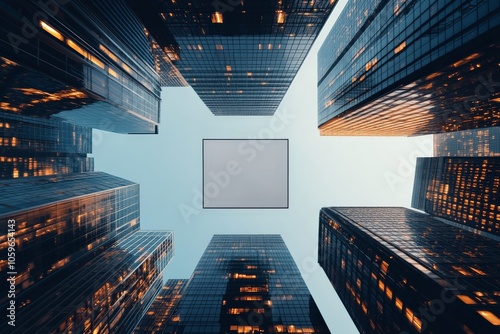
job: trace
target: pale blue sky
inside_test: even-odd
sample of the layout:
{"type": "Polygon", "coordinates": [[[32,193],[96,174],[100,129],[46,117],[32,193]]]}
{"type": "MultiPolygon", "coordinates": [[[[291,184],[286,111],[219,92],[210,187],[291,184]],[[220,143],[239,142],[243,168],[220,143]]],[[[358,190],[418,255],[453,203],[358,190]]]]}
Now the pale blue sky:
{"type": "Polygon", "coordinates": [[[251,117],[214,116],[191,88],[165,88],[162,93],[160,134],[156,135],[122,135],[94,130],[93,154],[96,169],[139,183],[141,190],[141,228],[174,230],[175,256],[165,271],[166,278],[189,278],[213,234],[219,233],[281,233],[297,264],[331,331],[337,333],[358,333],[323,271],[317,264],[318,213],[322,206],[410,206],[416,156],[432,156],[432,137],[320,137],[317,128],[317,74],[316,57],[319,47],[346,1],[341,1],[314,45],[275,115],[251,117]],[[202,185],[202,140],[209,138],[258,138],[271,132],[277,138],[289,138],[289,209],[202,209],[200,196],[202,185]]]}

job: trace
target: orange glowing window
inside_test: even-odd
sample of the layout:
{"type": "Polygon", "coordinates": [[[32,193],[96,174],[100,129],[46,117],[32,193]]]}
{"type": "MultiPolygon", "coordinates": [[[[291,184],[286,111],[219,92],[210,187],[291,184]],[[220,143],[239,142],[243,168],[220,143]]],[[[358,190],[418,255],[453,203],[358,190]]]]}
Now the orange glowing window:
{"type": "Polygon", "coordinates": [[[42,29],[57,39],[61,41],[64,41],[64,38],[62,34],[57,30],[45,22],[40,20],[39,22],[42,29]]]}
{"type": "Polygon", "coordinates": [[[394,53],[397,54],[403,50],[406,46],[406,41],[403,41],[402,43],[397,46],[394,50],[394,53]]]}
{"type": "Polygon", "coordinates": [[[413,321],[413,311],[411,309],[407,308],[406,307],[405,314],[406,317],[410,323],[413,321]]]}
{"type": "Polygon", "coordinates": [[[277,23],[279,24],[283,24],[285,21],[285,13],[281,10],[277,10],[276,13],[277,23]]]}
{"type": "Polygon", "coordinates": [[[222,24],[223,22],[223,17],[222,13],[218,12],[214,12],[211,17],[211,19],[212,23],[217,24],[222,24]]]}
{"type": "Polygon", "coordinates": [[[68,46],[84,57],[87,57],[87,52],[77,44],[71,40],[69,39],[68,38],[66,42],[68,46]]]}
{"type": "Polygon", "coordinates": [[[119,60],[117,56],[101,44],[100,43],[99,47],[101,51],[102,51],[109,57],[118,64],[119,60]]]}
{"type": "Polygon", "coordinates": [[[422,321],[418,318],[415,316],[414,315],[413,321],[412,323],[416,330],[420,333],[422,329],[422,321]]]}
{"type": "Polygon", "coordinates": [[[108,68],[108,73],[113,76],[113,77],[118,78],[118,76],[117,72],[112,69],[113,68],[108,68]]]}
{"type": "Polygon", "coordinates": [[[478,313],[492,324],[496,326],[499,326],[500,324],[500,317],[499,319],[496,315],[489,311],[483,310],[479,310],[478,313]]]}
{"type": "Polygon", "coordinates": [[[388,263],[384,261],[381,264],[380,268],[382,272],[387,273],[388,267],[388,263]]]}
{"type": "Polygon", "coordinates": [[[460,300],[466,304],[476,304],[476,303],[473,299],[466,295],[457,295],[457,296],[460,300]]]}
{"type": "Polygon", "coordinates": [[[397,308],[401,311],[403,306],[403,305],[402,301],[398,298],[396,296],[395,300],[395,304],[397,308]]]}

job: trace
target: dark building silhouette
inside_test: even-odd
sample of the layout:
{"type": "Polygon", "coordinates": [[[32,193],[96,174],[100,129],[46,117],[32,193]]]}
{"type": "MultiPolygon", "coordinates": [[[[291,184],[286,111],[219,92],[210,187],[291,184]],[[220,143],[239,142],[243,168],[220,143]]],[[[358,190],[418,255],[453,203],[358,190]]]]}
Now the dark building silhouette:
{"type": "Polygon", "coordinates": [[[474,157],[500,156],[500,127],[491,127],[489,128],[484,128],[437,134],[433,135],[434,147],[434,156],[437,157],[441,156],[474,157]]]}
{"type": "Polygon", "coordinates": [[[499,125],[500,93],[498,71],[499,55],[498,30],[500,23],[500,3],[496,1],[436,1],[365,0],[348,2],[318,54],[318,123],[321,135],[402,136],[430,134],[487,127],[499,125]]]}
{"type": "Polygon", "coordinates": [[[208,246],[189,281],[183,280],[169,280],[156,300],[134,332],[135,333],[231,333],[330,333],[292,257],[280,235],[215,235],[208,246]]]}
{"type": "Polygon", "coordinates": [[[412,201],[412,207],[474,229],[480,231],[491,233],[500,236],[500,157],[433,157],[429,158],[417,158],[415,177],[412,201]]]}
{"type": "Polygon", "coordinates": [[[497,333],[500,322],[498,287],[500,246],[497,241],[447,224],[429,215],[404,208],[378,207],[334,207],[321,209],[319,228],[319,262],[360,332],[367,333],[497,333]]]}
{"type": "Polygon", "coordinates": [[[40,291],[38,297],[17,313],[19,322],[11,333],[52,333],[56,332],[73,333],[130,333],[135,327],[160,290],[163,283],[162,271],[170,260],[173,254],[172,232],[160,231],[138,231],[118,241],[112,246],[71,273],[62,277],[55,285],[46,290],[40,291]]]}
{"type": "Polygon", "coordinates": [[[211,111],[216,115],[273,115],[284,96],[318,34],[337,2],[329,0],[309,1],[265,1],[261,0],[240,2],[208,1],[177,1],[137,0],[135,10],[160,45],[169,50],[168,54],[184,77],[211,111]]]}
{"type": "Polygon", "coordinates": [[[93,158],[87,156],[92,150],[92,129],[62,122],[56,119],[48,119],[32,117],[6,112],[0,112],[0,179],[19,178],[24,177],[87,172],[93,171],[93,158]]]}
{"type": "MultiPolygon", "coordinates": [[[[15,286],[18,311],[35,299],[44,291],[40,286],[51,286],[51,277],[59,271],[71,271],[68,267],[74,268],[86,261],[86,256],[110,247],[113,242],[129,235],[139,229],[139,185],[123,179],[100,172],[34,177],[6,180],[0,180],[0,188],[3,194],[0,200],[0,219],[4,222],[15,220],[15,270],[17,274],[15,286]]],[[[1,278],[1,285],[7,292],[8,262],[5,256],[0,260],[1,278]]],[[[0,250],[6,255],[8,246],[7,239],[8,233],[0,235],[0,250]]],[[[0,299],[1,304],[7,301],[7,294],[1,294],[0,299]]]]}
{"type": "Polygon", "coordinates": [[[2,19],[0,26],[0,74],[3,83],[0,98],[1,110],[39,117],[55,116],[76,124],[121,133],[156,133],[159,120],[161,84],[185,85],[185,81],[180,76],[169,59],[123,0],[111,1],[102,0],[80,1],[32,1],[4,0],[0,9],[2,19]]]}

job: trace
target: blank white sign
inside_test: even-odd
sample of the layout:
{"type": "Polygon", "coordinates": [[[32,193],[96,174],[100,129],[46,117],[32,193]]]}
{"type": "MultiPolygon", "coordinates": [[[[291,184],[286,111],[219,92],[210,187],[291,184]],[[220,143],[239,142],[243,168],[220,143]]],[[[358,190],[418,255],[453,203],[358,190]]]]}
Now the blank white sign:
{"type": "Polygon", "coordinates": [[[203,139],[203,208],[288,208],[288,139],[263,140],[233,139],[203,139]]]}

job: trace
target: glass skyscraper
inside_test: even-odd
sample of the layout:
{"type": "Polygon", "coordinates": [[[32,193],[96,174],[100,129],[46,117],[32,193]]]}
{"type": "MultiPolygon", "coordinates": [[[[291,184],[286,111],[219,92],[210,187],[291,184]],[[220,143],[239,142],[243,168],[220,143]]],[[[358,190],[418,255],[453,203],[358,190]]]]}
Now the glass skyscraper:
{"type": "Polygon", "coordinates": [[[400,136],[421,135],[495,126],[499,124],[500,91],[497,76],[500,57],[498,34],[500,23],[500,3],[496,1],[445,1],[360,0],[348,2],[318,54],[318,126],[322,135],[400,136]]]}
{"type": "Polygon", "coordinates": [[[292,257],[280,235],[215,235],[208,246],[189,281],[183,280],[169,280],[159,296],[133,333],[178,333],[330,333],[292,257]]]}
{"type": "Polygon", "coordinates": [[[284,96],[318,34],[336,3],[336,0],[303,1],[266,1],[262,0],[248,1],[192,1],[180,0],[174,1],[136,0],[136,10],[148,29],[164,48],[170,51],[169,55],[179,71],[211,111],[216,115],[273,115],[284,96]]]}
{"type": "Polygon", "coordinates": [[[159,292],[163,283],[162,271],[171,259],[173,254],[173,232],[162,231],[139,231],[118,241],[114,245],[72,272],[64,276],[54,285],[45,290],[39,291],[39,295],[26,306],[19,310],[17,316],[20,321],[13,329],[11,333],[118,333],[131,333],[159,292]]]}
{"type": "Polygon", "coordinates": [[[434,156],[452,156],[463,157],[467,156],[472,157],[477,157],[500,156],[500,127],[492,127],[488,128],[458,131],[446,133],[436,134],[433,136],[434,146],[434,156]]]}
{"type": "Polygon", "coordinates": [[[57,116],[75,124],[121,133],[157,133],[159,120],[161,84],[186,85],[182,78],[175,79],[178,73],[169,59],[123,0],[112,1],[102,0],[80,1],[53,1],[3,0],[0,9],[2,20],[0,24],[0,76],[5,84],[0,97],[0,107],[5,111],[41,117],[57,116]]]}
{"type": "Polygon", "coordinates": [[[319,262],[332,284],[358,329],[362,333],[497,333],[500,325],[499,293],[500,245],[497,241],[447,224],[429,215],[404,208],[384,207],[333,207],[321,209],[319,223],[319,262]]]}
{"type": "Polygon", "coordinates": [[[466,226],[477,230],[494,234],[500,237],[500,157],[433,157],[429,158],[417,158],[415,177],[412,201],[412,207],[466,226]]]}
{"type": "MultiPolygon", "coordinates": [[[[66,268],[81,262],[84,257],[107,248],[114,242],[129,235],[139,229],[139,185],[123,179],[100,172],[45,176],[6,180],[0,180],[0,187],[2,194],[0,201],[0,220],[6,225],[9,220],[15,220],[16,259],[15,264],[17,275],[15,283],[16,301],[19,309],[30,300],[35,300],[42,291],[41,286],[46,285],[52,275],[59,271],[67,272],[66,268]]],[[[1,281],[0,286],[7,292],[8,258],[5,256],[0,259],[1,281]]],[[[8,246],[7,240],[8,236],[6,232],[0,236],[0,251],[6,255],[8,246]]],[[[0,301],[2,305],[7,299],[7,294],[1,294],[0,301]]]]}
{"type": "Polygon", "coordinates": [[[23,177],[86,172],[93,172],[93,158],[87,156],[92,150],[92,129],[62,122],[58,120],[26,116],[8,112],[0,112],[0,179],[17,178],[23,177]]]}

